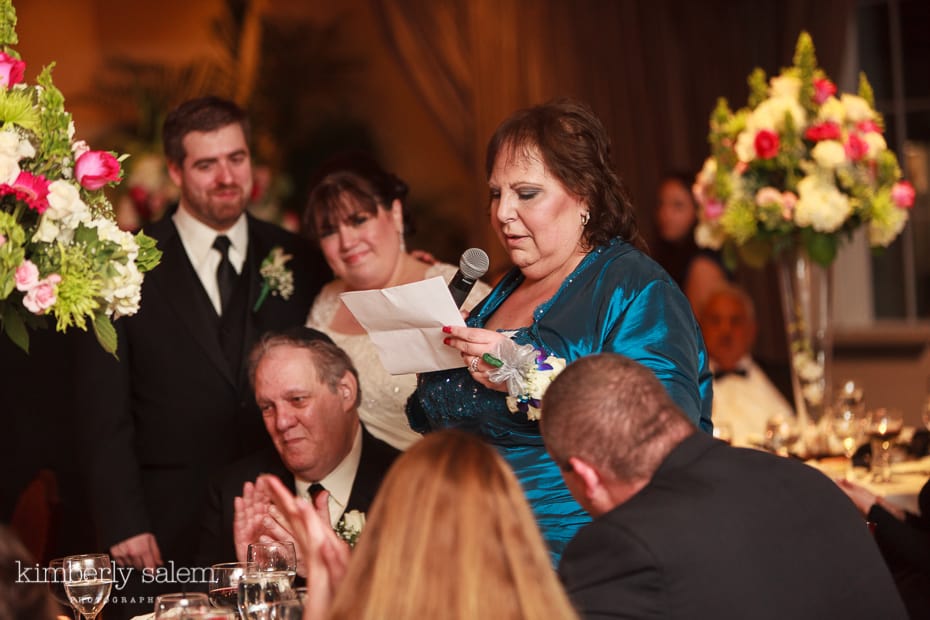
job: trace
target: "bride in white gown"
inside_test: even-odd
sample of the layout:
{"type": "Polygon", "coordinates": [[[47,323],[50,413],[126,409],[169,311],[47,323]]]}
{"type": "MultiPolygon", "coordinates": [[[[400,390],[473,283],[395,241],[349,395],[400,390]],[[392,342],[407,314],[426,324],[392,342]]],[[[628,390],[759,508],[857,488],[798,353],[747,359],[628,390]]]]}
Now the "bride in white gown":
{"type": "MultiPolygon", "coordinates": [[[[342,292],[386,288],[438,276],[450,281],[458,268],[448,264],[422,262],[405,251],[403,202],[408,190],[407,185],[396,176],[383,170],[376,162],[367,156],[356,154],[331,161],[326,165],[311,193],[304,217],[304,228],[318,243],[335,277],[317,296],[307,320],[308,326],[325,332],[350,355],[359,372],[362,399],[358,414],[370,433],[402,451],[422,436],[410,429],[405,412],[406,400],[416,387],[416,375],[391,376],[384,368],[366,332],[338,298],[342,292]]],[[[462,308],[468,311],[491,290],[484,284],[478,281],[462,308]]]]}

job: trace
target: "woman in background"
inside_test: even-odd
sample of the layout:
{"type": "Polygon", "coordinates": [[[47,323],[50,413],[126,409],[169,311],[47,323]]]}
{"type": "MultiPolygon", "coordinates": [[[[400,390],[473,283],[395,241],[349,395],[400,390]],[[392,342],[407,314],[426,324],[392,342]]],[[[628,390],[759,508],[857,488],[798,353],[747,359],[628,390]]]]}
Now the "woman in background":
{"type": "MultiPolygon", "coordinates": [[[[316,298],[307,320],[307,326],[326,332],[352,359],[358,369],[363,400],[359,410],[360,419],[374,436],[402,451],[421,436],[411,430],[404,412],[405,402],[415,388],[415,375],[392,376],[384,368],[368,335],[338,297],[342,292],[386,288],[438,276],[451,281],[458,267],[442,263],[428,264],[408,254],[404,244],[405,224],[404,202],[408,191],[407,185],[396,176],[383,170],[372,158],[364,154],[356,153],[331,159],[317,175],[319,179],[312,189],[304,216],[304,228],[318,243],[336,279],[325,286],[316,298]]],[[[462,309],[467,310],[487,294],[489,287],[478,281],[462,309]]]]}
{"type": "Polygon", "coordinates": [[[665,174],[659,184],[655,217],[657,236],[651,254],[676,282],[688,298],[695,313],[701,308],[708,294],[726,284],[728,277],[718,253],[697,246],[694,235],[698,220],[697,204],[691,191],[694,176],[676,172],[665,174]]]}
{"type": "Polygon", "coordinates": [[[650,368],[695,426],[711,431],[711,374],[698,326],[684,295],[662,268],[641,252],[642,242],[626,192],[612,167],[609,140],[601,123],[585,105],[565,99],[519,111],[503,122],[489,141],[486,160],[490,199],[490,222],[515,266],[465,320],[468,327],[446,327],[446,344],[459,351],[467,367],[420,374],[417,390],[407,403],[412,428],[425,432],[454,427],[475,433],[497,448],[514,470],[523,487],[555,561],[576,531],[591,519],[565,488],[558,466],[547,456],[537,421],[524,412],[510,412],[504,384],[490,382],[489,372],[494,369],[482,356],[495,354],[504,339],[532,347],[569,363],[585,355],[608,351],[622,354],[650,368]]]}
{"type": "MultiPolygon", "coordinates": [[[[577,617],[551,566],[546,549],[522,491],[511,470],[495,450],[471,434],[445,430],[424,438],[399,458],[384,479],[353,553],[334,533],[327,520],[307,502],[297,500],[280,481],[270,475],[258,479],[286,520],[308,564],[308,589],[311,594],[305,608],[305,620],[332,619],[372,620],[386,618],[400,620],[430,618],[465,620],[491,618],[503,620],[572,619],[577,617]]],[[[325,507],[324,500],[317,498],[317,506],[325,507]]]]}

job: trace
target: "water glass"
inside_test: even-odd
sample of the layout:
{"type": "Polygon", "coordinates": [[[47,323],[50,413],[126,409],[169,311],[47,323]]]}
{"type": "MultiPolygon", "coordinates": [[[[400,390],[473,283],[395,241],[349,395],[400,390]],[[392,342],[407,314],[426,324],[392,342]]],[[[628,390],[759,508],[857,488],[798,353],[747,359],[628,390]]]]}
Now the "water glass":
{"type": "Polygon", "coordinates": [[[866,421],[865,416],[861,415],[857,408],[849,406],[843,406],[834,412],[831,422],[831,429],[834,435],[841,444],[847,463],[845,478],[850,481],[854,470],[853,457],[865,433],[866,421]]]}
{"type": "Polygon", "coordinates": [[[192,614],[212,611],[207,594],[196,592],[191,593],[175,593],[163,594],[156,597],[154,609],[154,616],[155,620],[170,619],[188,619],[192,614]]]}
{"type": "Polygon", "coordinates": [[[250,569],[238,582],[238,608],[243,620],[271,620],[271,606],[275,603],[285,600],[293,599],[295,596],[290,586],[292,580],[286,571],[262,571],[250,569]]]}
{"type": "Polygon", "coordinates": [[[287,600],[272,604],[269,608],[269,620],[302,620],[304,608],[303,603],[299,600],[287,600]]]}
{"type": "Polygon", "coordinates": [[[800,430],[797,424],[793,419],[780,415],[775,415],[768,419],[766,423],[765,438],[765,447],[779,456],[789,456],[789,448],[797,442],[800,436],[800,430]]]}
{"type": "Polygon", "coordinates": [[[294,543],[290,541],[276,541],[265,543],[252,543],[248,545],[248,563],[255,569],[261,571],[286,572],[289,576],[291,585],[296,577],[297,563],[297,555],[294,543]]]}
{"type": "Polygon", "coordinates": [[[874,482],[886,483],[891,481],[891,449],[895,440],[903,428],[903,414],[897,409],[880,408],[870,412],[868,420],[868,433],[871,440],[871,469],[874,482]]]}

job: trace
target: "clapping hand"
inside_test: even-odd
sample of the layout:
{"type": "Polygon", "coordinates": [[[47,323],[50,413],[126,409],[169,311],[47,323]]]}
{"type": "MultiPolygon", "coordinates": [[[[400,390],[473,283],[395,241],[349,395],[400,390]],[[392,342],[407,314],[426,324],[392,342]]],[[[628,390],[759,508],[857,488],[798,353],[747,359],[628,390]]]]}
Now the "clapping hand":
{"type": "Polygon", "coordinates": [[[313,593],[306,604],[310,606],[305,618],[325,618],[336,589],[346,573],[350,552],[348,545],[336,535],[331,526],[328,516],[328,493],[324,491],[317,496],[315,505],[294,496],[279,479],[271,475],[264,475],[259,477],[255,487],[270,498],[273,505],[283,522],[282,527],[293,533],[293,538],[306,564],[308,590],[313,593]]]}

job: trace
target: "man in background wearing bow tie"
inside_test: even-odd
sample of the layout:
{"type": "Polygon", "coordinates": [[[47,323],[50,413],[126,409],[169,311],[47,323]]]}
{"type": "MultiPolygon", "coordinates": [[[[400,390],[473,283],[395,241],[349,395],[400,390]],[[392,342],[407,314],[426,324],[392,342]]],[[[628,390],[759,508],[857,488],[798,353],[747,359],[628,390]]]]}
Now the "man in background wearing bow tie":
{"type": "Polygon", "coordinates": [[[208,472],[268,444],[247,380],[244,358],[262,332],[303,324],[313,299],[330,274],[320,256],[313,254],[305,240],[245,213],[253,188],[248,119],[235,103],[212,96],[183,103],[167,115],[162,133],[169,174],[180,190],[179,206],[146,230],[163,253],[162,264],[145,277],[140,313],[116,322],[119,338],[118,361],[90,343],[76,368],[77,406],[85,435],[79,442],[81,461],[74,463],[86,471],[99,544],[119,566],[132,569],[130,585],[113,591],[106,618],[127,617],[152,610],[153,596],[161,591],[185,591],[196,587],[171,578],[179,568],[192,565],[200,531],[200,514],[206,492],[208,472]],[[277,252],[292,256],[284,266],[294,280],[263,298],[262,290],[267,281],[260,271],[263,261],[277,252]],[[167,579],[158,579],[158,569],[168,570],[167,579]]]}
{"type": "Polygon", "coordinates": [[[747,446],[754,437],[758,443],[763,439],[767,420],[777,415],[786,419],[794,417],[793,409],[751,356],[757,330],[753,304],[747,294],[735,286],[727,285],[713,291],[700,309],[698,317],[714,375],[712,418],[716,429],[730,428],[733,445],[747,446]]]}

